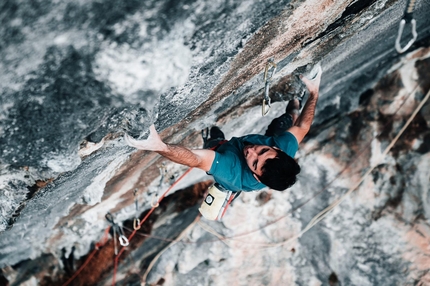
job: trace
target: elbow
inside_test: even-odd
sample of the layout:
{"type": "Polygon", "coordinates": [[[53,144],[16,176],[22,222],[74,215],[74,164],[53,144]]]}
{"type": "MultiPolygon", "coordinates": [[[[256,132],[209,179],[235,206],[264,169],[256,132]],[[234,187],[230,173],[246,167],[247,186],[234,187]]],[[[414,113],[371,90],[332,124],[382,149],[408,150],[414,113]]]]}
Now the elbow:
{"type": "Polygon", "coordinates": [[[304,123],[299,123],[295,125],[295,126],[299,128],[302,132],[307,133],[309,132],[311,125],[312,124],[304,123]]]}

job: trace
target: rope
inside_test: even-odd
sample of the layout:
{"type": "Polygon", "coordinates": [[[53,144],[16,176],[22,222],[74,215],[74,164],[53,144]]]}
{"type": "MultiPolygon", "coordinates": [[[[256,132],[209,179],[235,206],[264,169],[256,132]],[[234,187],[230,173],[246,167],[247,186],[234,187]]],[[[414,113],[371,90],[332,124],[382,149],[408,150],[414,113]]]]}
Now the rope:
{"type": "MultiPolygon", "coordinates": [[[[313,218],[303,230],[297,235],[285,241],[273,244],[258,243],[254,243],[246,242],[255,245],[266,246],[262,249],[284,245],[298,238],[318,223],[327,216],[329,212],[342,202],[347,196],[361,184],[364,179],[379,163],[371,167],[357,184],[340,198],[313,218]]],[[[237,237],[247,235],[260,230],[279,221],[287,216],[287,214],[257,229],[230,237],[223,236],[214,230],[209,231],[199,222],[200,227],[213,234],[220,240],[233,240],[237,237]]],[[[415,110],[405,125],[399,133],[383,153],[384,157],[396,142],[428,99],[430,95],[430,90],[423,100],[415,110]]],[[[90,254],[85,262],[79,269],[63,286],[66,286],[72,282],[88,264],[95,254],[99,247],[103,246],[107,241],[102,242],[104,237],[108,234],[110,227],[105,230],[105,234],[100,242],[96,244],[96,249],[90,254]]],[[[347,166],[321,191],[316,194],[294,209],[292,211],[296,210],[302,207],[328,188],[344,171],[348,169],[348,166],[355,162],[355,159],[347,166]]],[[[129,241],[136,234],[147,237],[173,242],[177,240],[170,239],[152,236],[148,234],[138,233],[134,230],[128,239],[129,241]]],[[[158,202],[160,202],[175,185],[193,169],[189,168],[160,198],[158,202]]],[[[125,247],[123,247],[115,259],[113,285],[115,285],[117,266],[119,257],[125,249],[125,247]]],[[[140,223],[139,228],[149,216],[155,210],[154,206],[140,223]]],[[[395,113],[403,106],[407,99],[405,100],[395,113]]],[[[418,86],[416,86],[412,93],[409,96],[414,93],[418,86]]],[[[360,154],[366,149],[365,147],[360,154]]],[[[209,243],[213,241],[205,241],[209,243]]]]}
{"type": "Polygon", "coordinates": [[[314,217],[308,224],[300,233],[285,241],[274,244],[269,247],[275,247],[287,244],[292,241],[300,237],[318,223],[326,217],[333,209],[346,199],[348,195],[352,193],[364,180],[373,170],[388,153],[398,140],[423,106],[426,103],[430,96],[430,89],[424,98],[411,115],[406,123],[397,135],[386,148],[383,153],[382,153],[378,162],[373,164],[369,169],[354,186],[349,189],[344,195],[337,200],[333,202],[330,206],[326,208],[314,217]]]}
{"type": "MultiPolygon", "coordinates": [[[[203,223],[200,221],[199,220],[198,224],[201,228],[217,237],[218,239],[226,245],[231,248],[234,248],[226,242],[227,238],[224,236],[220,234],[213,229],[209,226],[208,225],[203,223]]],[[[232,238],[231,240],[233,240],[232,238]]]]}
{"type": "MultiPolygon", "coordinates": [[[[108,226],[105,230],[104,234],[99,242],[95,244],[95,249],[90,254],[85,261],[74,275],[67,280],[62,286],[66,286],[70,284],[83,270],[89,263],[95,255],[99,248],[105,245],[108,239],[109,229],[110,231],[111,226],[108,226]]],[[[168,188],[159,199],[157,203],[160,203],[171,189],[190,172],[194,168],[190,168],[168,188]]],[[[146,216],[142,219],[138,225],[137,229],[134,229],[131,234],[128,238],[128,241],[130,241],[137,231],[157,207],[158,206],[153,206],[146,216]]],[[[120,250],[114,261],[114,269],[113,280],[112,285],[115,285],[118,262],[119,257],[125,249],[124,245],[120,250]]],[[[129,230],[131,229],[125,228],[129,230]]],[[[160,239],[162,238],[157,238],[160,239]]]]}
{"type": "Polygon", "coordinates": [[[395,144],[406,129],[410,124],[420,110],[430,97],[430,89],[424,98],[411,115],[406,123],[397,135],[386,148],[383,153],[382,153],[378,162],[373,164],[369,169],[355,185],[349,189],[350,190],[340,198],[333,203],[328,207],[315,216],[301,233],[300,235],[304,233],[310,229],[320,221],[327,216],[329,212],[335,208],[338,205],[364,181],[365,177],[367,177],[380,162],[388,153],[395,144]]]}
{"type": "MultiPolygon", "coordinates": [[[[172,242],[176,240],[175,239],[171,239],[163,237],[155,236],[147,233],[137,232],[136,234],[139,236],[149,238],[155,239],[168,242],[172,242]]],[[[133,229],[126,227],[122,227],[125,229],[131,232],[133,231],[133,229]]],[[[185,241],[182,243],[190,244],[194,244],[194,242],[185,242],[185,241]]]]}
{"type": "MultiPolygon", "coordinates": [[[[372,142],[370,140],[369,143],[363,148],[360,151],[350,163],[349,163],[320,191],[319,191],[301,204],[294,208],[286,214],[274,220],[259,228],[246,232],[239,234],[237,234],[233,237],[229,237],[231,238],[248,235],[255,232],[259,231],[265,228],[270,225],[274,224],[279,221],[285,218],[290,214],[301,208],[305,205],[311,201],[316,197],[328,189],[346,170],[348,170],[351,165],[370,147],[372,142]]],[[[409,98],[416,92],[420,85],[417,84],[407,98],[404,99],[402,103],[393,114],[396,115],[404,105],[409,98]]],[[[393,120],[386,122],[384,126],[382,127],[382,131],[375,137],[379,137],[385,129],[393,120]]]]}
{"type": "MultiPolygon", "coordinates": [[[[158,204],[162,201],[167,194],[173,187],[189,173],[190,173],[193,168],[190,168],[176,180],[163,194],[159,199],[157,203],[158,204]]],[[[112,285],[115,286],[116,280],[116,276],[119,258],[124,251],[126,247],[122,247],[119,252],[114,261],[114,271],[113,276],[112,285]]],[[[146,215],[141,221],[139,225],[139,229],[142,225],[148,218],[156,208],[154,205],[146,215]]],[[[129,241],[133,238],[137,231],[135,228],[128,238],[128,242],[129,241]]]]}
{"type": "MultiPolygon", "coordinates": [[[[233,240],[254,245],[265,246],[261,249],[265,249],[268,247],[278,246],[280,244],[286,244],[286,241],[275,244],[258,243],[240,240],[237,239],[237,237],[248,235],[252,233],[256,232],[269,226],[288,216],[291,213],[301,208],[327,189],[332,184],[356,161],[356,159],[351,162],[332,179],[323,189],[312,196],[305,201],[301,204],[294,208],[286,215],[280,217],[270,222],[259,228],[245,233],[237,234],[233,237],[224,236],[218,233],[207,225],[201,222],[197,223],[206,231],[212,234],[217,237],[217,240],[210,240],[199,243],[208,243],[220,240],[222,241],[227,240],[233,240]]],[[[419,86],[417,85],[409,95],[402,103],[393,114],[397,114],[399,110],[403,107],[406,101],[415,93],[419,86]]],[[[175,240],[171,239],[153,236],[149,234],[137,233],[139,235],[152,238],[171,242],[175,240]]],[[[363,153],[367,150],[371,143],[370,141],[355,157],[358,158],[363,153]]],[[[383,125],[383,130],[389,125],[391,121],[383,125]]],[[[192,244],[192,242],[183,242],[186,243],[192,244]]],[[[230,247],[232,246],[226,244],[230,247]]]]}
{"type": "MultiPolygon", "coordinates": [[[[323,219],[352,192],[357,188],[379,163],[382,158],[386,156],[391,149],[401,136],[430,96],[430,90],[425,97],[412,114],[402,129],[386,148],[382,154],[380,160],[372,165],[369,169],[355,185],[349,189],[349,191],[313,218],[301,232],[285,241],[273,244],[259,243],[240,241],[241,242],[261,246],[261,248],[253,248],[256,249],[266,249],[281,246],[289,243],[300,237],[323,219]]],[[[233,240],[233,238],[226,237],[218,233],[207,225],[200,222],[197,223],[205,230],[214,235],[228,246],[231,247],[225,240],[233,240]]],[[[166,250],[181,239],[182,235],[174,240],[170,240],[171,242],[167,248],[166,248],[156,256],[149,266],[143,277],[144,281],[155,263],[162,254],[166,250]]],[[[159,201],[160,202],[173,186],[183,178],[191,169],[190,169],[180,177],[162,196],[159,201]]],[[[123,247],[115,260],[114,277],[113,285],[115,285],[116,270],[119,256],[120,256],[124,249],[123,247]]],[[[141,225],[152,212],[154,208],[153,208],[142,221],[141,225]]],[[[129,240],[133,237],[136,232],[135,230],[130,236],[129,240]]],[[[300,207],[307,203],[316,196],[313,196],[312,198],[304,203],[300,207]]],[[[339,177],[338,175],[330,184],[339,177]]],[[[339,175],[346,169],[345,167],[339,175]]],[[[267,224],[266,227],[271,224],[267,224]]],[[[168,239],[162,239],[168,241],[168,239]]],[[[279,219],[274,222],[281,220],[279,219]]]]}
{"type": "MultiPolygon", "coordinates": [[[[189,173],[190,173],[193,168],[191,167],[176,180],[163,194],[158,200],[156,204],[151,203],[152,207],[145,217],[141,220],[137,227],[134,227],[134,229],[130,236],[128,237],[128,241],[130,241],[141,227],[142,225],[146,220],[158,206],[159,204],[175,185],[180,181],[189,173]]],[[[115,286],[116,282],[116,276],[119,258],[124,251],[126,247],[122,247],[120,251],[116,257],[115,256],[114,265],[114,271],[113,276],[112,285],[115,286]]],[[[226,142],[228,140],[225,140],[220,142],[219,141],[218,145],[211,148],[209,149],[213,150],[220,145],[226,142]]]]}
{"type": "Polygon", "coordinates": [[[101,247],[106,243],[108,239],[107,238],[109,233],[110,227],[111,226],[108,226],[105,231],[101,239],[97,244],[96,242],[95,248],[87,258],[86,260],[81,266],[75,273],[75,274],[66,281],[67,282],[62,285],[65,286],[66,286],[70,284],[82,271],[88,264],[94,256],[99,249],[101,247]]]}
{"type": "Polygon", "coordinates": [[[262,116],[263,116],[267,115],[271,108],[271,100],[269,96],[269,92],[271,80],[273,76],[276,71],[277,66],[273,58],[269,58],[267,62],[265,67],[264,76],[265,87],[264,88],[264,97],[262,103],[262,116]],[[274,67],[273,68],[269,76],[269,73],[270,66],[274,67]]]}
{"type": "Polygon", "coordinates": [[[142,281],[145,283],[146,283],[146,279],[149,273],[152,269],[155,264],[164,252],[179,241],[180,241],[186,232],[192,228],[193,228],[196,223],[200,220],[200,216],[197,216],[193,223],[190,224],[187,228],[183,230],[177,238],[173,240],[161,251],[156,255],[149,265],[144,274],[142,277],[142,281]]]}

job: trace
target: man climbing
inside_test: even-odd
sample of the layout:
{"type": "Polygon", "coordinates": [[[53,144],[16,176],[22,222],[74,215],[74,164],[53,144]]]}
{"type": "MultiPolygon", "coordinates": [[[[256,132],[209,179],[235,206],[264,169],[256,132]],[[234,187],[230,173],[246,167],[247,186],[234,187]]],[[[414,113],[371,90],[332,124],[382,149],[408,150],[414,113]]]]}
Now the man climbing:
{"type": "MultiPolygon", "coordinates": [[[[312,80],[302,77],[304,83],[309,91],[309,96],[300,114],[300,104],[299,100],[295,98],[288,103],[285,114],[273,120],[267,130],[265,135],[249,135],[232,139],[218,147],[216,151],[205,149],[191,150],[185,147],[164,143],[156,131],[153,124],[150,128],[150,136],[145,140],[135,140],[126,134],[125,139],[128,145],[143,150],[154,151],[174,162],[188,166],[200,168],[213,176],[216,182],[227,190],[235,192],[259,190],[267,186],[273,189],[281,191],[291,187],[296,181],[296,177],[301,168],[293,158],[300,143],[308,132],[313,121],[318,95],[321,76],[321,68],[319,67],[318,72],[312,80]]],[[[212,127],[211,132],[211,138],[205,142],[206,147],[210,147],[211,142],[218,141],[224,139],[224,135],[218,127],[212,127]]]]}

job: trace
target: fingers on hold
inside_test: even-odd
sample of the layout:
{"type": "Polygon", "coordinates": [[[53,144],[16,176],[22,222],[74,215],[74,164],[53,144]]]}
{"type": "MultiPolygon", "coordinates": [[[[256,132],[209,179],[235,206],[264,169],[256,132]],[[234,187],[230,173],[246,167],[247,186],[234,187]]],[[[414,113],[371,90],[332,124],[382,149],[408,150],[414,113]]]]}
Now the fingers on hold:
{"type": "Polygon", "coordinates": [[[136,146],[135,142],[136,144],[136,140],[127,134],[125,134],[124,138],[127,144],[128,145],[132,147],[135,147],[136,146]]]}
{"type": "Polygon", "coordinates": [[[124,138],[127,145],[131,146],[130,138],[128,134],[125,134],[124,138]]]}
{"type": "Polygon", "coordinates": [[[150,127],[150,133],[157,133],[156,128],[155,130],[155,126],[153,123],[150,127]]]}
{"type": "Polygon", "coordinates": [[[303,76],[302,76],[301,80],[307,85],[311,84],[310,83],[310,81],[307,77],[303,76]]]}

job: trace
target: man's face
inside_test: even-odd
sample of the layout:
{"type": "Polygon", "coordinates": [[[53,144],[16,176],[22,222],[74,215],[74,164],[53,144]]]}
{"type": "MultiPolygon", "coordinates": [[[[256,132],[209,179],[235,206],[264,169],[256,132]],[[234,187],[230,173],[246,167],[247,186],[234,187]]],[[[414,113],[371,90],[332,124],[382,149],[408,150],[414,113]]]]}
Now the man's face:
{"type": "Polygon", "coordinates": [[[262,175],[262,170],[261,170],[265,163],[266,159],[271,159],[276,157],[277,153],[274,147],[263,145],[246,145],[243,149],[243,153],[248,166],[253,173],[254,173],[254,177],[258,180],[258,179],[255,175],[260,176],[262,175]]]}

